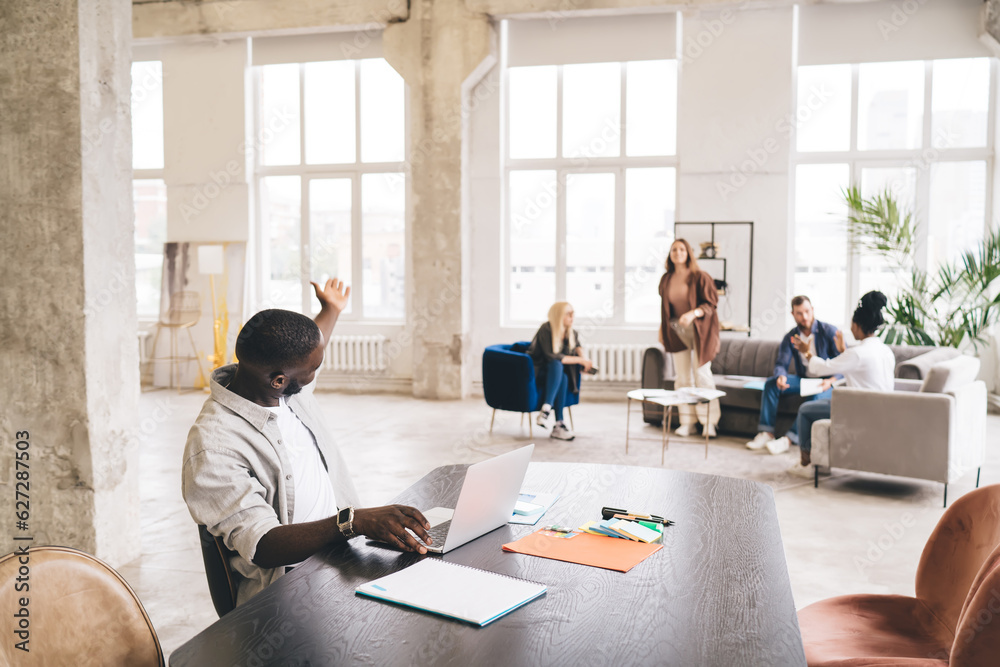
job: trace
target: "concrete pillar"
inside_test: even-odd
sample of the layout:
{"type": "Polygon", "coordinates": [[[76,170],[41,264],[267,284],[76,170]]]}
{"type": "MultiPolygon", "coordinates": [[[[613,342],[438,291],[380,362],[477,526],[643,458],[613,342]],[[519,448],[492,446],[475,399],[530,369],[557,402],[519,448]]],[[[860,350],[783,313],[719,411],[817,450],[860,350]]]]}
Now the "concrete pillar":
{"type": "Polygon", "coordinates": [[[0,211],[4,240],[0,247],[0,356],[4,380],[0,394],[0,552],[13,551],[16,545],[64,544],[95,554],[117,567],[140,554],[136,416],[139,392],[131,179],[130,77],[131,3],[127,0],[54,0],[44,3],[2,3],[0,11],[0,151],[0,211]],[[16,481],[27,481],[28,505],[15,508],[16,481]],[[27,512],[27,529],[17,529],[15,510],[27,512]],[[16,441],[29,455],[15,468],[16,441]],[[14,536],[34,539],[16,542],[14,536]]]}
{"type": "Polygon", "coordinates": [[[411,175],[412,245],[412,264],[408,321],[413,333],[413,394],[421,398],[460,398],[467,394],[470,386],[469,313],[469,288],[468,211],[463,209],[467,184],[463,183],[462,169],[466,148],[467,116],[465,103],[470,89],[492,65],[492,29],[487,16],[468,12],[462,0],[418,0],[412,3],[409,20],[387,26],[383,39],[384,56],[410,86],[410,143],[408,161],[411,175]]]}

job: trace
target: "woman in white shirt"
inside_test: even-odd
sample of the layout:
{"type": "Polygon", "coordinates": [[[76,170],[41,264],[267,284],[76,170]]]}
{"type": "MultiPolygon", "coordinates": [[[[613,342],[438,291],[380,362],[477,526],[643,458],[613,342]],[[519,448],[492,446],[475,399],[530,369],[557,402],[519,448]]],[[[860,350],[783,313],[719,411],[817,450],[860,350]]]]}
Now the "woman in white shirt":
{"type": "MultiPolygon", "coordinates": [[[[809,373],[811,377],[843,375],[847,386],[887,392],[894,389],[895,358],[892,351],[875,335],[884,323],[882,311],[887,302],[885,295],[876,290],[863,295],[852,319],[851,331],[858,344],[846,349],[841,330],[836,333],[836,345],[841,354],[831,359],[825,359],[811,354],[806,343],[798,342],[797,347],[807,361],[809,373]]],[[[831,399],[809,401],[800,406],[797,419],[801,463],[794,465],[790,471],[794,474],[811,478],[811,430],[813,422],[831,417],[831,399]]]]}

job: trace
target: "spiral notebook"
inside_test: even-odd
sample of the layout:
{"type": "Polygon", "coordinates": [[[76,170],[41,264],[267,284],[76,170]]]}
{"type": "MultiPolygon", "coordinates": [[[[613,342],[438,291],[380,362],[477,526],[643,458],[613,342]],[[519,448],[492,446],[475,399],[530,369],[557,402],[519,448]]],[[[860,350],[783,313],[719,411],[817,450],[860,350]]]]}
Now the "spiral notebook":
{"type": "Polygon", "coordinates": [[[544,594],[547,589],[545,585],[433,558],[427,558],[402,570],[361,585],[356,590],[357,594],[431,612],[477,625],[484,626],[544,594]]]}

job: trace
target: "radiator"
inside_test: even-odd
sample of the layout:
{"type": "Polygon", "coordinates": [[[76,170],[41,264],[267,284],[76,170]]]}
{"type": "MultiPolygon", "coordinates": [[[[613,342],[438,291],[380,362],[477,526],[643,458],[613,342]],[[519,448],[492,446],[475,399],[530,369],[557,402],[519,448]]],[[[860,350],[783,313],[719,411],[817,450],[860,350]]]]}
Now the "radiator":
{"type": "Polygon", "coordinates": [[[642,360],[644,351],[651,345],[647,344],[591,344],[584,347],[584,353],[594,364],[599,370],[598,374],[591,376],[587,376],[588,381],[609,381],[641,382],[642,376],[642,360]]]}
{"type": "Polygon", "coordinates": [[[352,336],[333,336],[328,346],[324,361],[324,368],[328,370],[351,373],[359,373],[375,371],[382,371],[386,369],[385,347],[386,337],[382,335],[356,335],[352,336]]]}

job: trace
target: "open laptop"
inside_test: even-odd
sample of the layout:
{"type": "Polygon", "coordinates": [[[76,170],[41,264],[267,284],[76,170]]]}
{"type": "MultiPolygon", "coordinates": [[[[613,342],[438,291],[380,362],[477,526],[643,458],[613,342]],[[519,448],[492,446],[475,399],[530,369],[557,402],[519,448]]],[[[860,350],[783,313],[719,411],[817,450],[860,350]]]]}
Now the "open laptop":
{"type": "Polygon", "coordinates": [[[508,523],[512,515],[534,447],[529,445],[468,467],[455,509],[436,507],[422,512],[431,525],[429,532],[434,544],[426,545],[429,552],[445,553],[508,523]]]}

